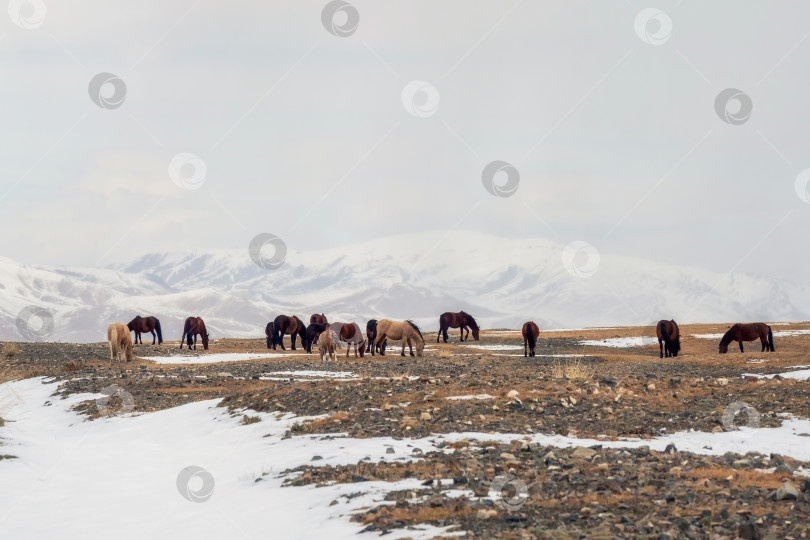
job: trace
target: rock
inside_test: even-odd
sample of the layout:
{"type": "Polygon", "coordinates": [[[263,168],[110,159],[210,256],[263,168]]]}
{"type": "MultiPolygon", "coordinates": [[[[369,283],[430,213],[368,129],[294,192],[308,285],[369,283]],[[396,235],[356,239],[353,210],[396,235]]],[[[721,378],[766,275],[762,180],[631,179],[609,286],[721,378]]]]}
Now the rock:
{"type": "Polygon", "coordinates": [[[506,397],[510,399],[515,399],[519,397],[519,392],[515,390],[511,390],[507,393],[506,397]]]}
{"type": "Polygon", "coordinates": [[[646,387],[648,391],[652,391],[656,390],[656,385],[652,383],[648,384],[647,387],[646,387]]]}
{"type": "Polygon", "coordinates": [[[616,379],[613,377],[609,375],[605,375],[601,377],[600,376],[599,383],[602,384],[608,385],[612,386],[616,384],[616,379]]]}
{"type": "Polygon", "coordinates": [[[505,452],[504,452],[500,454],[500,458],[506,460],[511,461],[516,460],[516,458],[513,454],[505,452]]]}
{"type": "Polygon", "coordinates": [[[572,454],[572,457],[590,459],[597,453],[595,450],[585,447],[577,447],[572,454]]]}
{"type": "Polygon", "coordinates": [[[390,447],[389,446],[386,450],[386,454],[394,454],[395,452],[394,448],[390,447]]]}
{"type": "Polygon", "coordinates": [[[727,386],[729,383],[729,379],[728,379],[724,377],[721,377],[716,380],[718,386],[727,386]]]}
{"type": "Polygon", "coordinates": [[[672,454],[677,453],[677,449],[675,445],[671,443],[666,446],[664,453],[668,454],[672,454]]]}
{"type": "Polygon", "coordinates": [[[745,522],[740,525],[738,531],[738,536],[746,540],[759,540],[760,536],[754,524],[750,522],[745,522]]]}
{"type": "Polygon", "coordinates": [[[426,412],[422,412],[420,416],[420,420],[424,421],[428,421],[432,419],[432,414],[431,416],[430,412],[424,411],[426,412]]]}
{"type": "Polygon", "coordinates": [[[311,460],[312,461],[318,461],[323,459],[323,457],[319,455],[314,455],[311,460]]]}
{"type": "Polygon", "coordinates": [[[798,498],[799,492],[797,488],[789,481],[783,484],[776,492],[776,500],[795,500],[798,498]]]}

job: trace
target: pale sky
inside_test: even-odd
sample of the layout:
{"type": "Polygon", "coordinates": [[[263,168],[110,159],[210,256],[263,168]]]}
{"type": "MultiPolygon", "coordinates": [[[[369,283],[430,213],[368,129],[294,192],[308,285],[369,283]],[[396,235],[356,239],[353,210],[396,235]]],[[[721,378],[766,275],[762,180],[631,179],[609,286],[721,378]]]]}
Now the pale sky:
{"type": "Polygon", "coordinates": [[[321,22],[326,1],[225,3],[211,0],[16,2],[0,18],[0,122],[0,226],[5,233],[0,254],[28,263],[95,266],[128,261],[143,253],[187,248],[245,248],[258,233],[276,234],[297,251],[339,245],[400,233],[457,228],[511,237],[545,236],[565,244],[582,239],[602,251],[726,271],[745,271],[803,283],[809,258],[805,236],[810,227],[810,206],[796,193],[796,175],[810,167],[808,77],[810,4],[805,2],[592,0],[588,2],[351,1],[360,23],[344,37],[332,35],[321,22]],[[519,171],[520,183],[513,197],[498,198],[483,188],[483,167],[499,159],[519,171]],[[736,125],[722,121],[715,109],[715,98],[726,88],[740,89],[754,106],[749,117],[736,125]],[[178,153],[195,154],[206,167],[202,184],[188,191],[171,180],[169,165],[178,153]],[[102,86],[99,107],[89,95],[89,84],[99,72],[117,75],[127,87],[121,96],[102,86]],[[403,88],[424,88],[431,85],[403,103],[403,88]]]}

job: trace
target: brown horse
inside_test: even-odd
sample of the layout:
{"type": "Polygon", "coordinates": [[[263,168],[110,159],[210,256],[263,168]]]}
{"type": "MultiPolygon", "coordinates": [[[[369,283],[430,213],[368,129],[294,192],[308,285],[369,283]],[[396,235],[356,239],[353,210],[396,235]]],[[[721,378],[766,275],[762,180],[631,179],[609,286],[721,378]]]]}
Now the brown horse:
{"type": "Polygon", "coordinates": [[[522,334],[524,342],[524,357],[530,356],[531,357],[535,357],[535,352],[536,340],[539,335],[539,328],[533,321],[525,322],[522,328],[522,334]],[[527,345],[528,347],[528,355],[527,352],[527,345]]]}
{"type": "Polygon", "coordinates": [[[300,336],[301,340],[301,344],[306,351],[307,346],[306,327],[300,319],[296,316],[279,315],[274,319],[275,339],[273,346],[274,350],[278,344],[282,350],[286,350],[283,343],[283,335],[291,335],[291,349],[296,351],[296,335],[300,336]]]}
{"type": "Polygon", "coordinates": [[[465,341],[469,336],[471,327],[474,340],[479,341],[479,326],[473,317],[463,311],[457,313],[447,312],[440,316],[440,328],[437,337],[437,343],[439,342],[439,338],[443,336],[445,344],[448,340],[448,336],[447,332],[448,328],[460,328],[461,334],[461,342],[465,341]],[[466,329],[466,338],[465,336],[466,329]]]}
{"type": "Polygon", "coordinates": [[[361,329],[357,323],[351,322],[353,323],[346,323],[341,326],[339,337],[340,340],[347,343],[347,348],[346,357],[348,358],[351,347],[354,345],[354,354],[357,358],[359,350],[359,356],[363,359],[366,346],[366,342],[363,337],[361,329]]]}
{"type": "MultiPolygon", "coordinates": [[[[377,325],[377,336],[373,346],[381,345],[386,339],[398,340],[402,340],[402,347],[401,356],[405,356],[405,347],[407,343],[410,350],[410,355],[415,356],[413,350],[413,343],[416,343],[417,355],[422,357],[424,348],[424,339],[418,326],[410,320],[402,321],[394,321],[386,319],[381,319],[377,325]]],[[[384,347],[380,349],[380,354],[384,357],[384,347]]]]}
{"type": "Polygon", "coordinates": [[[315,314],[311,315],[310,320],[310,324],[328,324],[328,322],[326,317],[322,312],[319,316],[319,314],[315,314]]]}
{"type": "Polygon", "coordinates": [[[108,326],[107,337],[109,343],[111,354],[111,360],[114,361],[118,360],[118,357],[123,354],[127,362],[132,361],[133,344],[129,329],[123,323],[113,323],[108,326]]]}
{"type": "Polygon", "coordinates": [[[305,348],[306,352],[311,354],[313,345],[317,345],[319,338],[320,334],[326,330],[330,326],[325,323],[312,323],[307,327],[306,332],[306,339],[305,348]]]}
{"type": "Polygon", "coordinates": [[[163,343],[160,321],[155,316],[142,317],[139,315],[127,324],[128,329],[135,332],[135,344],[142,343],[142,339],[141,334],[148,332],[152,334],[153,338],[153,345],[155,345],[155,340],[157,336],[158,345],[163,343]]]}
{"type": "Polygon", "coordinates": [[[768,351],[772,352],[776,350],[773,343],[773,334],[770,326],[763,323],[736,323],[724,334],[719,345],[719,354],[727,354],[729,342],[735,341],[739,342],[740,352],[744,352],[743,341],[752,341],[759,339],[762,345],[762,352],[768,351]]]}
{"type": "Polygon", "coordinates": [[[327,328],[318,336],[318,345],[321,361],[323,361],[325,356],[329,356],[332,361],[336,361],[336,351],[337,345],[334,339],[335,334],[331,329],[327,328]]]}
{"type": "Polygon", "coordinates": [[[659,344],[660,354],[660,358],[669,357],[677,357],[681,347],[679,338],[680,336],[679,327],[674,320],[667,321],[662,319],[656,326],[656,331],[659,344]]]}
{"type": "Polygon", "coordinates": [[[205,324],[201,318],[197,317],[189,317],[185,320],[183,333],[180,339],[180,349],[182,349],[184,340],[187,340],[188,348],[191,349],[193,343],[193,348],[196,350],[197,335],[201,336],[202,343],[204,350],[208,350],[208,344],[209,336],[205,324]]]}

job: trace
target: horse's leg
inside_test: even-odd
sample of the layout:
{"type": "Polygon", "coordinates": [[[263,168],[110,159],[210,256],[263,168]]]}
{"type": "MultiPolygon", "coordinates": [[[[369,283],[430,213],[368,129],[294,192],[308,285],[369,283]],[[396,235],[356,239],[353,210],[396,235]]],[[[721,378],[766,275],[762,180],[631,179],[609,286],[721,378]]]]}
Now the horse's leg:
{"type": "Polygon", "coordinates": [[[402,345],[401,356],[405,357],[405,349],[407,340],[403,335],[402,341],[402,345]]]}
{"type": "Polygon", "coordinates": [[[156,343],[156,334],[155,330],[152,330],[151,332],[153,336],[153,341],[152,345],[155,345],[156,343]]]}
{"type": "Polygon", "coordinates": [[[528,356],[527,349],[528,345],[528,341],[526,337],[524,337],[524,357],[526,357],[528,356]]]}
{"type": "Polygon", "coordinates": [[[410,356],[415,356],[415,355],[413,351],[413,343],[411,337],[410,339],[409,337],[407,341],[410,352],[410,356]]]}
{"type": "Polygon", "coordinates": [[[740,339],[739,344],[740,351],[741,353],[744,352],[743,341],[744,340],[740,339]]]}

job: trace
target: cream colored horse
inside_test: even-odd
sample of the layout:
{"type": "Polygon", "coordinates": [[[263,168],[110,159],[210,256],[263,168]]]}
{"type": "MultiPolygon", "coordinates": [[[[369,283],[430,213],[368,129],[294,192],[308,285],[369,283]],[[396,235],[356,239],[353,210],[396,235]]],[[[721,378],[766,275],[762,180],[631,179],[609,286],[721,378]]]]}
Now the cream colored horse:
{"type": "MultiPolygon", "coordinates": [[[[424,344],[424,339],[419,328],[411,320],[401,321],[395,321],[383,319],[377,322],[377,334],[373,347],[380,345],[384,342],[386,338],[392,340],[402,340],[402,347],[401,356],[405,356],[405,347],[407,343],[410,350],[410,355],[415,356],[413,350],[413,343],[416,343],[417,356],[423,356],[424,344]]],[[[384,352],[381,347],[380,354],[384,356],[384,352]]]]}
{"type": "Polygon", "coordinates": [[[108,328],[107,335],[111,353],[111,360],[116,361],[122,353],[127,361],[132,361],[133,344],[130,332],[126,324],[118,323],[111,323],[108,328]]]}
{"type": "Polygon", "coordinates": [[[323,361],[325,356],[329,356],[332,361],[336,361],[336,351],[337,345],[334,339],[334,332],[328,328],[320,334],[318,340],[318,345],[321,361],[323,361]]]}

